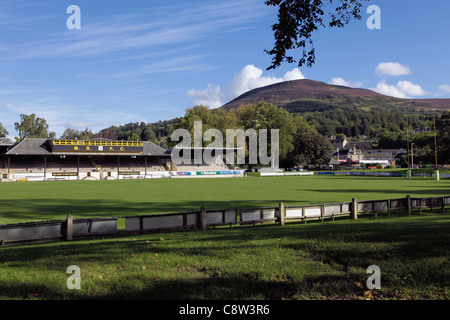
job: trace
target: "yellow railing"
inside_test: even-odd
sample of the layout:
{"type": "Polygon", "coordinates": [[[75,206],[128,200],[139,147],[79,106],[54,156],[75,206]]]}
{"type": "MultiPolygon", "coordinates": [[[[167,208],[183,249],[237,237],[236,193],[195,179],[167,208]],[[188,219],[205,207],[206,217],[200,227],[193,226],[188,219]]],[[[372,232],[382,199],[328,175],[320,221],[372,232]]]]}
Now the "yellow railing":
{"type": "Polygon", "coordinates": [[[85,146],[134,146],[141,147],[143,146],[143,142],[135,141],[116,141],[94,140],[73,140],[61,139],[57,139],[52,141],[53,145],[64,145],[85,146]]]}

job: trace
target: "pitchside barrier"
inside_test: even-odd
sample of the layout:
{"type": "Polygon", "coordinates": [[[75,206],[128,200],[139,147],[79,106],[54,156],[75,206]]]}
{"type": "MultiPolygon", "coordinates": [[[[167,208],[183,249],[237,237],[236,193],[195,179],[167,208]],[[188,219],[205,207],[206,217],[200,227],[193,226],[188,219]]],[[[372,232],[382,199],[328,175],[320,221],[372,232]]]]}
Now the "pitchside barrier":
{"type": "Polygon", "coordinates": [[[275,207],[265,207],[230,209],[221,209],[207,210],[204,206],[198,211],[164,214],[101,218],[92,218],[74,219],[70,214],[65,220],[58,220],[13,224],[0,225],[0,245],[57,240],[71,240],[75,238],[105,235],[145,233],[198,228],[205,231],[208,227],[242,225],[253,225],[265,223],[278,223],[282,226],[289,221],[303,221],[331,219],[348,216],[356,220],[359,214],[365,214],[374,213],[376,218],[378,212],[391,212],[397,210],[405,210],[409,216],[412,209],[420,209],[420,212],[424,208],[444,210],[445,206],[450,206],[450,196],[426,198],[412,198],[408,195],[404,198],[381,200],[358,201],[354,198],[351,202],[302,205],[292,205],[286,206],[282,203],[275,207]],[[118,228],[118,219],[125,219],[125,228],[118,228]]]}
{"type": "Polygon", "coordinates": [[[441,178],[450,178],[450,174],[446,173],[439,173],[439,171],[431,172],[395,172],[385,171],[387,172],[379,171],[317,171],[303,171],[299,172],[261,172],[259,176],[264,177],[287,176],[294,176],[317,175],[340,175],[359,176],[382,177],[405,177],[410,178],[415,177],[428,178],[432,178],[438,180],[441,178]]]}

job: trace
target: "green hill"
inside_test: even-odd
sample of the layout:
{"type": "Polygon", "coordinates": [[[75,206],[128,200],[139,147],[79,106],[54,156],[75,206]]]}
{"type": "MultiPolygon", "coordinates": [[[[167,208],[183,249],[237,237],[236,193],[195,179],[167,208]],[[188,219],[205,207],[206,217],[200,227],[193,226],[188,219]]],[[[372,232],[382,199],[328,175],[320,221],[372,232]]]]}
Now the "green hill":
{"type": "Polygon", "coordinates": [[[337,108],[355,107],[357,108],[368,109],[372,107],[382,107],[390,109],[395,108],[403,108],[413,111],[439,111],[450,110],[450,99],[403,99],[386,96],[367,89],[353,88],[342,86],[326,84],[322,82],[304,79],[278,83],[263,87],[254,89],[243,94],[221,107],[227,109],[235,108],[245,104],[255,104],[262,101],[269,102],[286,109],[291,112],[299,113],[330,110],[337,108]]]}

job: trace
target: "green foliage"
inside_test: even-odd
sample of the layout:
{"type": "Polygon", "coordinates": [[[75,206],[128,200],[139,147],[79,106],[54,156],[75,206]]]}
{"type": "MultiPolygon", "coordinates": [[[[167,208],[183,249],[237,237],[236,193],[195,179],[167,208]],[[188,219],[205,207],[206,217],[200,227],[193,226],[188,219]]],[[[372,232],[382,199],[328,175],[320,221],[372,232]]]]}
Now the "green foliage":
{"type": "Polygon", "coordinates": [[[296,128],[293,115],[283,108],[279,108],[272,104],[264,102],[262,102],[255,105],[246,105],[242,106],[235,111],[237,114],[238,120],[238,124],[246,130],[251,129],[259,130],[262,129],[266,129],[270,133],[271,130],[279,130],[279,137],[280,157],[284,157],[293,150],[293,141],[296,128]]]}
{"type": "Polygon", "coordinates": [[[290,167],[297,165],[308,165],[310,164],[319,165],[331,158],[333,148],[329,140],[324,136],[317,132],[317,130],[306,121],[306,119],[298,115],[295,115],[294,120],[296,130],[293,136],[293,149],[284,160],[283,166],[290,167]]]}
{"type": "Polygon", "coordinates": [[[310,66],[315,63],[315,51],[312,38],[314,33],[321,27],[325,27],[325,23],[324,18],[325,14],[324,10],[329,10],[329,18],[328,27],[336,27],[341,28],[352,19],[361,19],[360,12],[363,1],[370,1],[368,0],[329,0],[323,5],[323,1],[317,0],[312,1],[308,0],[267,0],[265,5],[278,7],[278,22],[271,27],[274,32],[275,43],[273,49],[264,51],[273,57],[272,64],[268,69],[274,69],[280,66],[282,62],[292,63],[297,62],[299,67],[305,65],[310,66]],[[288,55],[288,50],[301,49],[302,51],[301,57],[296,61],[293,57],[288,55]]]}
{"type": "Polygon", "coordinates": [[[118,126],[112,126],[102,130],[98,133],[93,135],[92,138],[104,138],[114,140],[147,141],[151,141],[164,147],[168,147],[165,140],[173,129],[173,126],[177,123],[178,119],[176,118],[168,121],[161,121],[153,123],[136,122],[118,126]]]}
{"type": "Polygon", "coordinates": [[[14,123],[16,131],[18,131],[19,135],[16,139],[17,141],[21,141],[27,138],[54,138],[56,133],[47,131],[49,127],[45,119],[37,117],[34,113],[30,115],[20,114],[21,119],[20,123],[16,122],[14,123]]]}
{"type": "Polygon", "coordinates": [[[438,133],[437,135],[438,157],[440,163],[450,163],[450,111],[446,111],[439,119],[436,119],[436,129],[438,133]]]}
{"type": "Polygon", "coordinates": [[[7,130],[3,127],[2,123],[0,121],[0,138],[4,138],[9,134],[7,130]]]}
{"type": "Polygon", "coordinates": [[[291,162],[291,166],[296,165],[308,165],[312,164],[317,166],[324,163],[331,158],[333,147],[329,140],[325,137],[317,132],[310,131],[306,131],[295,135],[294,148],[290,158],[291,162]]]}
{"type": "Polygon", "coordinates": [[[71,129],[69,128],[67,129],[66,129],[62,136],[59,138],[64,139],[72,139],[85,140],[90,139],[93,135],[92,131],[87,128],[85,130],[81,131],[75,129],[71,129]]]}
{"type": "MultiPolygon", "coordinates": [[[[226,136],[226,129],[241,129],[246,130],[253,129],[257,131],[261,129],[266,129],[270,135],[271,130],[279,130],[279,146],[280,162],[287,166],[291,166],[301,163],[311,161],[317,163],[327,158],[331,157],[331,145],[327,139],[322,135],[301,116],[290,113],[285,109],[266,102],[262,102],[257,104],[248,104],[226,112],[222,109],[211,110],[204,106],[197,106],[187,109],[185,116],[180,119],[174,128],[181,129],[185,129],[191,132],[191,139],[193,140],[194,121],[202,121],[202,133],[211,128],[215,128],[220,130],[225,138],[226,136]]],[[[208,146],[209,142],[203,140],[204,146],[208,146]]],[[[270,138],[268,138],[268,148],[270,151],[270,138]]]]}
{"type": "MultiPolygon", "coordinates": [[[[305,118],[315,126],[319,133],[328,136],[334,136],[338,134],[343,134],[348,137],[354,137],[362,135],[372,138],[375,138],[384,131],[396,131],[401,130],[406,127],[405,118],[401,110],[391,110],[379,107],[370,108],[369,111],[354,107],[336,108],[329,110],[304,113],[305,118]]],[[[414,123],[419,127],[424,126],[429,126],[430,122],[417,115],[411,115],[414,119],[414,123]]]]}

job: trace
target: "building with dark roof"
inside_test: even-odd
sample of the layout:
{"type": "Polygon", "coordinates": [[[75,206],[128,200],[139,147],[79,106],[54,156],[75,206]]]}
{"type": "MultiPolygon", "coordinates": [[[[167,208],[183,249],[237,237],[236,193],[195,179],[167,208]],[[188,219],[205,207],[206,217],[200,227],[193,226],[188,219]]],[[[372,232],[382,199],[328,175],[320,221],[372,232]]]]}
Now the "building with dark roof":
{"type": "Polygon", "coordinates": [[[104,140],[72,140],[28,138],[7,148],[6,152],[0,153],[0,170],[2,179],[19,180],[17,179],[40,180],[62,179],[66,180],[75,179],[116,179],[135,176],[170,176],[171,155],[167,153],[165,149],[158,146],[151,142],[112,141],[104,140]]]}
{"type": "Polygon", "coordinates": [[[88,179],[93,180],[139,178],[158,178],[188,176],[196,175],[187,171],[197,171],[199,176],[210,171],[215,174],[221,173],[233,175],[241,174],[241,172],[230,172],[230,167],[219,161],[209,165],[198,165],[194,167],[181,165],[177,167],[172,161],[172,152],[148,141],[115,141],[102,139],[94,140],[39,139],[35,138],[27,138],[20,142],[12,145],[3,145],[0,149],[0,180],[5,181],[18,181],[22,180],[31,181],[54,180],[83,180],[88,179]]]}

